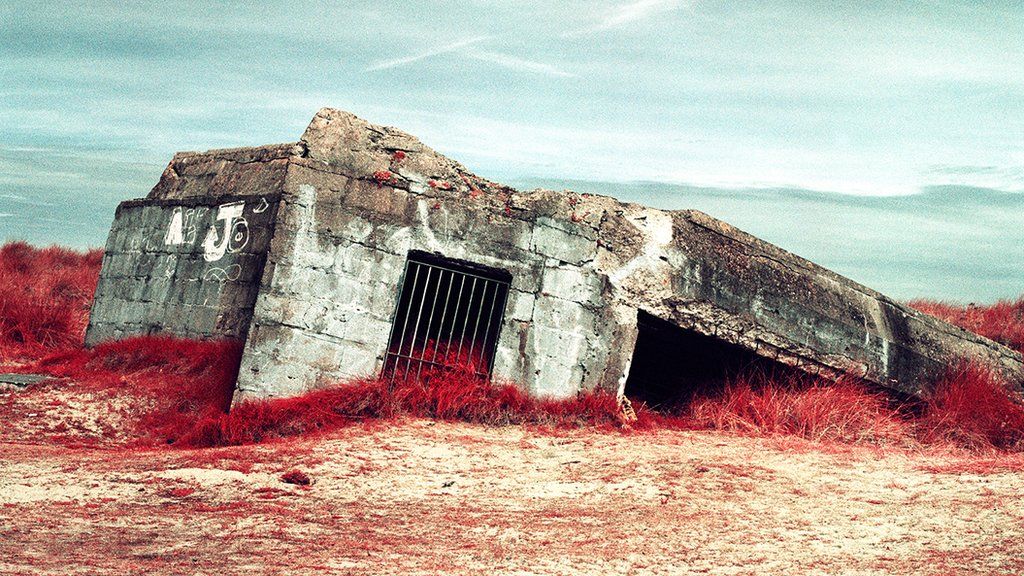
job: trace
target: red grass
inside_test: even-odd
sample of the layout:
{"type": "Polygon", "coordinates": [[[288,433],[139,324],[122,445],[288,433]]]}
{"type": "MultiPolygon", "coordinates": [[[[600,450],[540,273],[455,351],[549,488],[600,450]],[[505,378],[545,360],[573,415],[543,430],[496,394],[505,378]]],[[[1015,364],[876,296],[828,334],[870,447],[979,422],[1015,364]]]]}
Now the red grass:
{"type": "Polygon", "coordinates": [[[192,430],[197,420],[223,413],[229,407],[240,359],[241,347],[236,341],[204,342],[162,337],[140,337],[102,344],[92,349],[53,354],[34,364],[33,370],[74,380],[77,386],[96,391],[104,390],[130,398],[141,405],[136,407],[137,425],[133,431],[136,444],[168,444],[192,430]]]}
{"type": "MultiPolygon", "coordinates": [[[[293,398],[241,403],[228,413],[241,350],[237,343],[197,342],[166,338],[136,338],[82,350],[80,346],[101,258],[99,250],[81,254],[58,248],[37,249],[20,242],[0,247],[0,360],[51,354],[30,368],[72,380],[77,388],[110,393],[138,404],[131,409],[135,423],[131,443],[145,445],[210,446],[247,444],[338,429],[359,421],[407,415],[496,425],[525,424],[560,427],[585,426],[613,427],[624,424],[614,395],[598,392],[558,401],[532,398],[516,386],[483,382],[471,373],[483,366],[478,352],[434,359],[461,365],[462,369],[431,369],[393,387],[374,379],[346,383],[293,398]]],[[[656,414],[640,406],[632,428],[693,428],[726,430],[757,436],[794,435],[819,440],[851,442],[905,442],[951,443],[973,449],[1024,449],[1024,411],[992,375],[977,367],[963,366],[953,370],[938,384],[934,397],[907,411],[891,405],[886,397],[852,381],[825,383],[811,379],[746,374],[727,383],[721,393],[702,397],[669,414],[656,414]]],[[[912,305],[1012,346],[1024,349],[1024,298],[987,307],[960,307],[916,300],[912,305]]]]}
{"type": "Polygon", "coordinates": [[[307,474],[297,469],[295,469],[283,474],[280,478],[282,482],[302,486],[307,486],[311,484],[311,479],[307,474]]]}
{"type": "MultiPolygon", "coordinates": [[[[283,438],[334,431],[367,419],[387,419],[405,415],[497,425],[526,424],[556,427],[620,427],[624,424],[614,394],[595,392],[560,401],[533,398],[515,386],[484,382],[466,369],[433,369],[423,372],[421,380],[399,381],[392,387],[385,380],[369,379],[334,386],[291,398],[241,402],[227,414],[241,351],[236,343],[203,342],[147,337],[104,344],[92,350],[56,354],[42,360],[33,368],[73,379],[79,388],[107,390],[136,401],[132,444],[195,447],[253,444],[283,438]]],[[[642,406],[637,407],[638,420],[630,427],[640,429],[676,428],[726,430],[754,436],[793,435],[820,441],[901,444],[916,442],[951,444],[972,449],[1016,450],[1024,447],[1024,411],[992,375],[976,368],[964,367],[954,371],[938,385],[934,398],[907,411],[891,405],[891,399],[854,381],[827,383],[807,377],[782,377],[757,374],[732,379],[718,394],[700,397],[669,414],[656,414],[642,406]]]]}
{"type": "Polygon", "coordinates": [[[914,308],[991,339],[1024,353],[1024,296],[1015,301],[1001,300],[991,305],[983,306],[972,304],[965,306],[925,300],[914,300],[908,303],[914,308]]]}
{"type": "Polygon", "coordinates": [[[932,396],[924,402],[918,425],[918,434],[926,442],[948,441],[960,446],[975,449],[992,449],[1013,450],[1024,448],[1024,406],[1014,400],[1002,382],[988,370],[974,365],[965,364],[951,370],[949,374],[937,384],[932,396]]]}
{"type": "Polygon", "coordinates": [[[193,429],[174,441],[179,446],[216,446],[249,444],[293,436],[313,434],[336,430],[368,418],[391,418],[404,415],[496,425],[527,424],[561,427],[592,425],[613,425],[620,422],[616,398],[610,393],[594,393],[567,400],[546,400],[533,398],[513,385],[488,384],[465,369],[435,370],[419,381],[399,382],[392,388],[386,380],[368,379],[339,385],[290,398],[242,402],[226,414],[211,415],[198,421],[193,429]]]}
{"type": "Polygon", "coordinates": [[[870,391],[865,385],[853,380],[843,380],[833,383],[807,377],[754,374],[746,374],[729,381],[721,393],[710,397],[698,398],[685,407],[680,415],[699,428],[733,431],[758,436],[794,435],[819,441],[866,442],[874,443],[899,441],[906,436],[907,426],[891,403],[891,399],[883,393],[870,391]]]}
{"type": "Polygon", "coordinates": [[[0,362],[37,355],[43,351],[81,346],[88,319],[88,312],[96,285],[102,257],[101,249],[81,253],[57,247],[39,249],[22,242],[11,242],[0,247],[0,362]]]}

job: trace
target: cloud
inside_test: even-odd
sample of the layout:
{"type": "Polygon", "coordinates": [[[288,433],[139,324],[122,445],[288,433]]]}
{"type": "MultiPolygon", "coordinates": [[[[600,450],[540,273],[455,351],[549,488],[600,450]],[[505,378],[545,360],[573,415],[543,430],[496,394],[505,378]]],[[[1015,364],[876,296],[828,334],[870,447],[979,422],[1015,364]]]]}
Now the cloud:
{"type": "Polygon", "coordinates": [[[376,62],[367,67],[363,71],[379,71],[404,66],[418,62],[434,56],[452,54],[498,65],[512,70],[561,77],[571,77],[576,76],[550,64],[526,59],[500,52],[478,49],[473,46],[492,37],[488,36],[478,36],[442,46],[436,47],[405,57],[376,62]]]}
{"type": "Polygon", "coordinates": [[[536,73],[550,76],[565,77],[573,77],[576,75],[560,69],[552,65],[540,62],[533,61],[502,53],[472,49],[463,54],[467,57],[499,65],[513,70],[536,73]]]}
{"type": "Polygon", "coordinates": [[[682,7],[688,4],[682,0],[637,0],[631,3],[618,5],[604,12],[597,23],[590,27],[566,33],[562,36],[572,36],[583,35],[617,28],[630,23],[640,21],[659,13],[668,12],[682,7]]]}
{"type": "Polygon", "coordinates": [[[487,39],[489,36],[478,36],[442,46],[432,48],[416,54],[400,58],[390,60],[380,61],[370,65],[363,71],[372,71],[383,70],[407,65],[413,63],[438,55],[455,52],[461,49],[472,45],[487,39]]]}

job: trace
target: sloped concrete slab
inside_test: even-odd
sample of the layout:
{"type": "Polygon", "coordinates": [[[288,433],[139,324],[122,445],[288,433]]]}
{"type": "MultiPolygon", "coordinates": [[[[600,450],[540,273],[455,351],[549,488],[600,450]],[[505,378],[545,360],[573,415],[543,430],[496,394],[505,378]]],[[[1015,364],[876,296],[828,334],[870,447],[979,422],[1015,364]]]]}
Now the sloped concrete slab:
{"type": "Polygon", "coordinates": [[[19,389],[24,389],[32,385],[51,378],[48,375],[12,373],[4,373],[0,375],[0,386],[13,387],[19,389]]]}

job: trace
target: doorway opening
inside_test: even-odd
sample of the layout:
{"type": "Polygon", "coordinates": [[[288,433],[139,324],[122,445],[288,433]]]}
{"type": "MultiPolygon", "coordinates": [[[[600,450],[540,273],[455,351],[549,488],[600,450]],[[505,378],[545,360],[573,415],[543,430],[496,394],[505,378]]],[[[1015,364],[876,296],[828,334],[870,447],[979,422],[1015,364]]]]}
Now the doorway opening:
{"type": "Polygon", "coordinates": [[[749,371],[762,371],[767,374],[792,371],[788,367],[758,355],[737,345],[678,326],[640,310],[638,314],[638,335],[624,394],[635,403],[643,403],[656,411],[669,411],[684,406],[697,395],[707,395],[720,392],[729,379],[749,371]]]}
{"type": "Polygon", "coordinates": [[[468,371],[483,379],[490,377],[512,277],[507,271],[418,251],[410,251],[406,264],[393,321],[388,349],[381,375],[393,384],[397,381],[419,380],[439,369],[457,368],[468,371]]]}

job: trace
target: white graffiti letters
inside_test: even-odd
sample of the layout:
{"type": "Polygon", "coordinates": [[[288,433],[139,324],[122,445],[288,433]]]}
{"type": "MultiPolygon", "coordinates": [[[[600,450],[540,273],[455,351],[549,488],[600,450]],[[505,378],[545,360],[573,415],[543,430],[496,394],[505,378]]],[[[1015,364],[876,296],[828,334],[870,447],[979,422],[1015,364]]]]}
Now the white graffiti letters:
{"type": "Polygon", "coordinates": [[[197,217],[196,208],[183,209],[182,207],[175,207],[172,213],[170,222],[164,238],[164,245],[173,245],[192,244],[195,242],[197,234],[197,226],[196,221],[197,217]]]}
{"type": "Polygon", "coordinates": [[[258,214],[262,213],[267,210],[270,206],[265,197],[260,197],[260,203],[253,210],[254,213],[258,214]]]}
{"type": "Polygon", "coordinates": [[[176,207],[173,211],[170,224],[166,233],[164,241],[165,245],[179,245],[184,243],[184,226],[183,221],[182,208],[176,207]]]}
{"type": "MultiPolygon", "coordinates": [[[[242,251],[250,240],[249,224],[242,215],[246,202],[239,201],[223,204],[217,207],[215,219],[207,231],[202,244],[204,260],[208,262],[218,261],[227,253],[237,253],[242,251]]],[[[197,238],[199,217],[208,213],[206,208],[191,208],[175,207],[172,212],[169,224],[164,237],[164,244],[168,246],[194,245],[197,238]]]]}
{"type": "MultiPolygon", "coordinates": [[[[246,222],[241,217],[244,207],[244,201],[219,205],[215,222],[210,228],[203,243],[204,253],[204,259],[209,262],[213,262],[222,258],[228,249],[230,243],[236,251],[241,248],[232,243],[232,236],[235,231],[236,221],[242,223],[246,222]],[[218,222],[224,222],[220,225],[223,231],[218,234],[218,222]]],[[[245,223],[245,239],[247,243],[248,227],[245,223]]]]}

